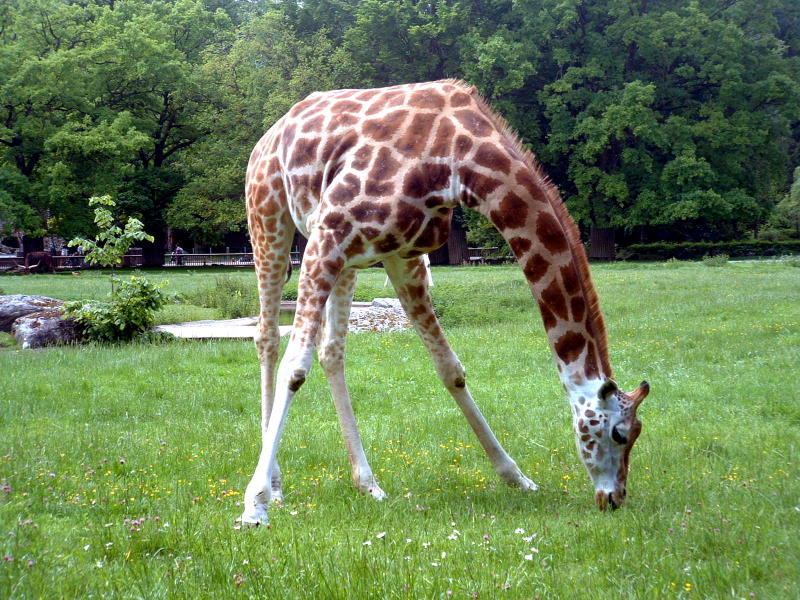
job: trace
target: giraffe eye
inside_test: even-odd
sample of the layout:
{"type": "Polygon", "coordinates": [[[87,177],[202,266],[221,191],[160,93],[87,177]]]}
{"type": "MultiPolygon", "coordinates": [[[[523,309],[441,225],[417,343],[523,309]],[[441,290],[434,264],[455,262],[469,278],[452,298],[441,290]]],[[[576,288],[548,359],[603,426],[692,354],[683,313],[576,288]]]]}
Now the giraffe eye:
{"type": "Polygon", "coordinates": [[[627,444],[628,438],[626,434],[617,427],[619,426],[613,426],[612,428],[611,435],[612,439],[617,443],[621,445],[627,444]]]}

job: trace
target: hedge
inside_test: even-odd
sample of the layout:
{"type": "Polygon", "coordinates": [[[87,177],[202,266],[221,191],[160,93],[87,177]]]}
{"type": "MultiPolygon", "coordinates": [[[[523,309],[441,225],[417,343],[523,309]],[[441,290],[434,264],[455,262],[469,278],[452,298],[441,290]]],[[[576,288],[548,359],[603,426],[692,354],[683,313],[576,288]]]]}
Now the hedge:
{"type": "Polygon", "coordinates": [[[618,258],[634,260],[666,260],[672,258],[684,260],[700,259],[706,256],[725,254],[731,257],[763,257],[796,254],[800,254],[800,240],[777,241],[757,240],[750,241],[665,243],[635,244],[626,247],[618,251],[618,258]]]}

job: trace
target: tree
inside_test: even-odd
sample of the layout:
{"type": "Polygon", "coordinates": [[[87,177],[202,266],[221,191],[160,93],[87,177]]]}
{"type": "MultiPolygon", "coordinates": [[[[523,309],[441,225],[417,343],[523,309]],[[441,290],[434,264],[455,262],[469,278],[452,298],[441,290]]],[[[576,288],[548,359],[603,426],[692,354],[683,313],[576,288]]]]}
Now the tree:
{"type": "Polygon", "coordinates": [[[794,180],[789,192],[777,205],[775,212],[774,219],[777,225],[794,229],[794,235],[800,239],[800,166],[794,169],[794,180]]]}
{"type": "Polygon", "coordinates": [[[94,207],[94,222],[98,230],[97,235],[92,239],[77,237],[67,242],[69,247],[79,246],[88,263],[112,268],[112,294],[114,289],[113,269],[120,264],[134,243],[146,240],[152,242],[154,237],[145,232],[143,225],[137,218],[127,218],[121,227],[113,213],[113,208],[117,205],[109,196],[91,197],[88,202],[89,207],[94,207]]]}
{"type": "Polygon", "coordinates": [[[732,236],[765,219],[785,171],[785,153],[782,147],[789,135],[789,125],[798,120],[798,91],[780,41],[761,16],[745,22],[694,2],[677,7],[671,2],[632,3],[614,0],[571,6],[550,6],[561,22],[551,52],[562,73],[540,93],[549,130],[544,155],[546,162],[556,163],[555,172],[567,176],[566,199],[576,218],[613,237],[614,228],[648,225],[693,223],[702,229],[704,237],[732,236]]]}

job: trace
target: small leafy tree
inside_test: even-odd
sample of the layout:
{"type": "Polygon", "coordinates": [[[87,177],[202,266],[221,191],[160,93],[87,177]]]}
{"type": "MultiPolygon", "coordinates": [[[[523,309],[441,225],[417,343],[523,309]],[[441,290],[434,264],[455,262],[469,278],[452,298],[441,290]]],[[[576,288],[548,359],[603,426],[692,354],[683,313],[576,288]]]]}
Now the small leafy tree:
{"type": "MultiPolygon", "coordinates": [[[[74,238],[67,243],[69,247],[78,246],[83,249],[86,261],[91,264],[104,266],[114,268],[121,263],[123,258],[135,242],[145,240],[153,242],[154,237],[146,233],[140,220],[129,216],[122,227],[117,223],[112,210],[117,204],[107,195],[102,196],[95,196],[89,199],[89,206],[94,208],[94,221],[100,231],[94,240],[80,237],[74,238]]],[[[112,272],[112,293],[114,288],[114,280],[112,272]]]]}
{"type": "Polygon", "coordinates": [[[65,304],[65,316],[74,318],[84,329],[89,338],[99,341],[129,340],[152,325],[154,321],[154,312],[165,304],[167,298],[161,289],[169,282],[153,283],[141,276],[134,276],[116,286],[113,269],[122,262],[123,257],[135,242],[145,240],[152,242],[154,238],[145,232],[141,221],[129,217],[121,227],[117,222],[112,211],[116,204],[109,195],[90,198],[89,205],[94,207],[95,216],[94,221],[100,231],[94,240],[78,237],[69,241],[68,246],[80,246],[84,251],[87,262],[112,268],[110,302],[84,301],[69,302],[65,304]]]}

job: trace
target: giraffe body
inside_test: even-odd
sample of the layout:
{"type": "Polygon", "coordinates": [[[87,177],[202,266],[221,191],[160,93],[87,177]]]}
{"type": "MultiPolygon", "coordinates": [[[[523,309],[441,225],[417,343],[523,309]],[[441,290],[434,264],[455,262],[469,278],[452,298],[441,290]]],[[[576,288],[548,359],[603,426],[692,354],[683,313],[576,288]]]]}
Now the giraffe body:
{"type": "Polygon", "coordinates": [[[620,506],[624,498],[628,455],[639,430],[635,409],[647,393],[645,384],[629,397],[611,383],[604,325],[578,234],[554,187],[540,174],[532,158],[508,127],[471,88],[457,81],[449,80],[369,90],[343,90],[315,93],[293,107],[258,142],[248,163],[246,186],[248,220],[259,284],[261,311],[256,342],[262,369],[262,453],[245,495],[244,523],[267,523],[267,502],[281,496],[281,475],[275,456],[289,405],[311,367],[315,346],[331,387],[351,463],[354,482],[363,491],[379,499],[385,496],[372,473],[361,443],[344,375],[344,341],[357,270],[382,261],[409,317],[432,356],[439,377],[458,403],[503,481],[530,491],[536,488],[499,444],[468,391],[463,367],[445,339],[431,306],[422,256],[446,243],[453,208],[459,203],[487,215],[508,241],[538,302],[549,341],[573,411],[577,447],[594,483],[598,506],[620,506]],[[308,240],[299,278],[297,310],[291,339],[275,376],[278,351],[278,309],[291,241],[296,227],[308,240]]]}

